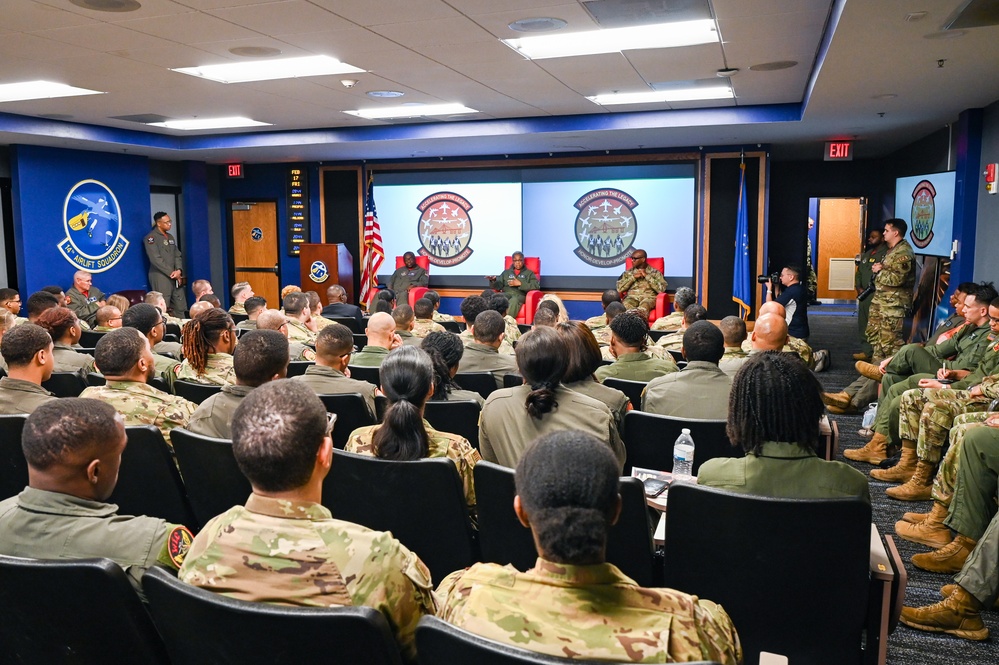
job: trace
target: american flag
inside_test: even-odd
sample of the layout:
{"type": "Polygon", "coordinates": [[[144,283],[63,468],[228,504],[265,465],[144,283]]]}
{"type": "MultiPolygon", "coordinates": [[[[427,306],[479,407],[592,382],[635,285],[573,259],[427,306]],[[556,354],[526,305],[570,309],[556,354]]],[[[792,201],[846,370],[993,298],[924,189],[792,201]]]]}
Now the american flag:
{"type": "Polygon", "coordinates": [[[367,182],[364,223],[361,284],[360,289],[360,302],[370,307],[377,291],[377,272],[384,260],[384,252],[373,194],[373,175],[369,174],[367,182]]]}

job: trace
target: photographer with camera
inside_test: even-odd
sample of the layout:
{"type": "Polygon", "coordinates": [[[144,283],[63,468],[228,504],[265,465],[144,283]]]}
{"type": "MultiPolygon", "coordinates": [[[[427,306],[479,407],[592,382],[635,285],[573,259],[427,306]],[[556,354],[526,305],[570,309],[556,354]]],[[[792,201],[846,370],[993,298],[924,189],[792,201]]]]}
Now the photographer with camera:
{"type": "Polygon", "coordinates": [[[873,351],[871,344],[867,339],[866,330],[874,287],[874,281],[875,275],[872,269],[873,265],[882,261],[888,250],[881,229],[870,229],[867,238],[867,249],[857,258],[857,267],[855,275],[855,286],[858,297],[858,324],[861,340],[861,352],[852,355],[855,360],[866,361],[871,359],[873,351]]]}
{"type": "Polygon", "coordinates": [[[778,296],[774,297],[774,292],[776,285],[771,277],[766,288],[766,302],[775,301],[783,305],[786,311],[786,319],[788,326],[788,334],[792,336],[806,341],[810,334],[807,315],[808,299],[808,294],[805,288],[801,283],[801,269],[793,265],[788,265],[783,268],[779,276],[779,282],[782,287],[778,296]]]}

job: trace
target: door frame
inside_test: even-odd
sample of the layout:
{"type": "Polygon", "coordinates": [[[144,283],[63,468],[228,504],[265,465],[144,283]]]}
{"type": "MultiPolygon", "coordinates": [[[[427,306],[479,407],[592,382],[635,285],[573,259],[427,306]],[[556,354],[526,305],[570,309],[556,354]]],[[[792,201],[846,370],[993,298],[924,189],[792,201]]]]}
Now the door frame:
{"type": "MultiPolygon", "coordinates": [[[[236,266],[233,227],[232,205],[242,203],[252,204],[257,203],[271,203],[275,204],[276,239],[278,244],[275,262],[280,293],[281,274],[280,223],[278,212],[278,200],[274,198],[257,198],[239,197],[226,200],[225,208],[226,214],[226,232],[228,247],[228,254],[230,259],[226,267],[227,279],[230,286],[236,283],[235,278],[236,266]]],[[[231,306],[231,295],[227,290],[225,301],[231,306]]]]}

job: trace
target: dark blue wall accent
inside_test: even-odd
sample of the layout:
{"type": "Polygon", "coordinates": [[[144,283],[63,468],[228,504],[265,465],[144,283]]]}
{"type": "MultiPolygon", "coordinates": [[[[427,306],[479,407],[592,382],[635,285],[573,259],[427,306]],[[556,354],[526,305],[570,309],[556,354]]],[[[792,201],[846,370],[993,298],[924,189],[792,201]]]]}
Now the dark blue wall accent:
{"type": "MultiPolygon", "coordinates": [[[[193,293],[190,288],[194,281],[211,274],[211,265],[208,220],[207,167],[205,163],[194,161],[184,161],[183,166],[182,200],[183,212],[183,220],[186,242],[183,250],[188,280],[187,297],[189,305],[194,302],[193,293]]],[[[225,297],[227,291],[223,291],[219,297],[225,297]]]]}
{"type": "Polygon", "coordinates": [[[983,109],[970,109],[961,113],[956,128],[956,185],[955,196],[954,239],[958,241],[958,251],[951,265],[951,273],[948,295],[958,283],[973,280],[979,190],[981,179],[981,170],[980,166],[983,130],[983,109]]]}
{"type": "Polygon", "coordinates": [[[64,206],[67,195],[78,182],[88,179],[102,181],[114,194],[120,207],[123,237],[130,243],[120,259],[112,268],[94,275],[94,285],[106,293],[127,289],[148,289],[148,264],[141,240],[149,230],[151,221],[148,159],[143,157],[32,146],[17,145],[12,147],[13,205],[18,282],[23,298],[47,285],[58,284],[67,289],[72,285],[72,277],[77,268],[64,258],[56,246],[67,236],[64,218],[64,206]]]}

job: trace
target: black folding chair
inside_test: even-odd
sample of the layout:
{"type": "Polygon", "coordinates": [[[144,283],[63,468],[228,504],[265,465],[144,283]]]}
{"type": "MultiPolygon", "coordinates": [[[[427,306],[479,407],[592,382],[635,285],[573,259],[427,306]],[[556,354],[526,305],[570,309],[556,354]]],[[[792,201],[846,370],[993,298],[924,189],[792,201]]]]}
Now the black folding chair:
{"type": "Polygon", "coordinates": [[[171,430],[171,439],[190,505],[197,521],[203,526],[209,520],[237,505],[242,505],[252,491],[251,485],[239,469],[234,457],[231,440],[213,438],[194,433],[181,428],[171,430]]]}
{"type": "Polygon", "coordinates": [[[248,315],[244,314],[232,313],[230,311],[230,316],[235,324],[237,325],[242,322],[248,320],[248,315]]]}
{"type": "Polygon", "coordinates": [[[95,348],[97,343],[107,332],[88,330],[81,330],[81,337],[79,342],[80,346],[90,348],[95,348]]]}
{"type": "Polygon", "coordinates": [[[523,384],[523,377],[517,374],[506,374],[503,378],[504,384],[504,388],[510,388],[517,387],[523,384]]]}
{"type": "Polygon", "coordinates": [[[22,430],[26,419],[26,415],[0,415],[0,501],[18,494],[27,486],[28,480],[27,464],[22,451],[21,442],[22,430]]]}
{"type": "Polygon", "coordinates": [[[315,365],[315,361],[291,361],[288,365],[286,377],[290,378],[296,376],[304,375],[308,368],[315,365]]]}
{"type": "Polygon", "coordinates": [[[463,328],[458,322],[454,321],[444,321],[439,323],[444,327],[446,331],[456,334],[460,334],[463,328]]]}
{"type": "Polygon", "coordinates": [[[341,450],[345,447],[350,435],[355,429],[376,424],[369,414],[369,410],[362,395],[358,393],[346,393],[344,394],[323,394],[319,395],[328,413],[337,413],[337,420],[332,435],[334,447],[341,450]]]}
{"type": "Polygon", "coordinates": [[[635,381],[610,377],[605,379],[602,383],[607,386],[619,390],[627,395],[634,409],[641,410],[642,404],[642,394],[648,384],[647,382],[635,381]]]}
{"type": "Polygon", "coordinates": [[[351,330],[352,334],[363,334],[363,330],[361,326],[354,317],[326,317],[328,318],[336,323],[346,326],[351,330]]]}
{"type": "Polygon", "coordinates": [[[456,400],[436,401],[432,400],[425,403],[424,417],[430,425],[439,431],[460,435],[467,439],[474,448],[478,449],[479,443],[478,421],[481,410],[478,402],[469,400],[456,400]]]}
{"type": "Polygon", "coordinates": [[[174,394],[194,403],[200,404],[213,395],[221,391],[222,385],[203,384],[190,381],[178,379],[174,381],[174,394]]]}
{"type": "Polygon", "coordinates": [[[42,382],[41,386],[58,397],[78,397],[83,390],[87,387],[87,383],[82,374],[78,372],[53,372],[47,381],[42,382]]]}
{"type": "Polygon", "coordinates": [[[376,609],[364,606],[327,608],[309,607],[292,607],[268,603],[243,601],[183,583],[164,569],[154,567],[143,576],[143,586],[149,598],[152,617],[167,646],[172,662],[193,665],[214,665],[220,663],[239,663],[243,665],[272,665],[276,663],[332,662],[355,665],[401,665],[399,653],[385,617],[376,609]]]}
{"type": "Polygon", "coordinates": [[[460,372],[455,375],[454,380],[462,389],[473,391],[479,393],[484,399],[497,389],[497,384],[493,372],[460,372]]]}
{"type": "Polygon", "coordinates": [[[376,386],[380,386],[379,367],[348,365],[351,378],[368,382],[376,386]]]}
{"type": "Polygon", "coordinates": [[[82,665],[133,665],[137,663],[168,665],[170,661],[159,635],[121,566],[107,559],[41,560],[0,556],[0,663],[72,663],[82,665]],[[58,602],[42,602],[42,599],[58,599],[58,602]]]}
{"type": "Polygon", "coordinates": [[[674,443],[684,429],[690,429],[695,445],[693,472],[695,476],[703,462],[716,457],[743,457],[745,453],[741,447],[732,446],[727,436],[725,420],[685,419],[631,410],[625,415],[623,439],[627,453],[625,473],[629,473],[632,467],[648,468],[672,472],[674,443]]]}
{"type": "Polygon", "coordinates": [[[359,350],[363,349],[363,347],[367,345],[367,338],[366,334],[362,333],[353,333],[354,346],[359,350]]]}

